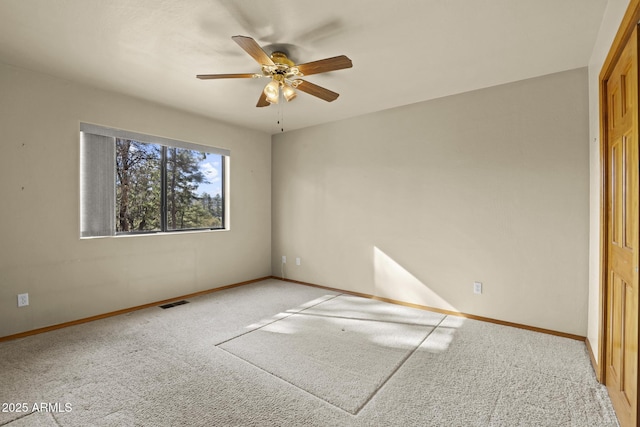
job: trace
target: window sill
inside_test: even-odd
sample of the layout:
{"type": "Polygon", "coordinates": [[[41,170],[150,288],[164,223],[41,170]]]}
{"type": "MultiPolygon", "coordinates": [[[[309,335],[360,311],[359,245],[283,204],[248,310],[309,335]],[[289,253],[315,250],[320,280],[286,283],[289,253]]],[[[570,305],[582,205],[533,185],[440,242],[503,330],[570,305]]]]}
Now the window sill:
{"type": "Polygon", "coordinates": [[[213,233],[230,231],[230,228],[226,228],[222,229],[213,229],[191,230],[185,230],[165,232],[131,233],[133,234],[123,234],[104,236],[92,236],[80,237],[80,240],[106,239],[117,238],[128,238],[141,237],[162,236],[173,235],[196,234],[213,233]]]}

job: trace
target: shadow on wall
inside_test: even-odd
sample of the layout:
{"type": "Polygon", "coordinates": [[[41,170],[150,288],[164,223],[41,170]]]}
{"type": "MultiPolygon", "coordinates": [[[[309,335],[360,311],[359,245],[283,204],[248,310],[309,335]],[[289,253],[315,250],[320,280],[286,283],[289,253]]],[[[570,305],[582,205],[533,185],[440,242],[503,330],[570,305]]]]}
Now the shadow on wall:
{"type": "Polygon", "coordinates": [[[374,245],[373,250],[374,282],[374,295],[381,297],[388,298],[400,301],[413,303],[435,308],[458,312],[456,308],[440,296],[379,248],[374,245]]]}

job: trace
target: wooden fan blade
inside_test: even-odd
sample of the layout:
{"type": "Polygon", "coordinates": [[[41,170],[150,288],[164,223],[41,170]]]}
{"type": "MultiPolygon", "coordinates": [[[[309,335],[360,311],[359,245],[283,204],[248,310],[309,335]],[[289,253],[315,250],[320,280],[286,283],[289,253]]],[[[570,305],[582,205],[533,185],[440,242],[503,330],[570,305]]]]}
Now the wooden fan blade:
{"type": "Polygon", "coordinates": [[[268,106],[271,104],[267,101],[266,94],[262,91],[259,99],[256,105],[256,107],[263,107],[268,106]]]}
{"type": "Polygon", "coordinates": [[[309,75],[333,71],[352,67],[352,61],[344,55],[334,57],[316,61],[298,65],[296,66],[303,75],[309,75]]]}
{"type": "Polygon", "coordinates": [[[245,36],[233,36],[232,39],[261,65],[275,65],[269,56],[258,44],[253,38],[245,36]]]}
{"type": "Polygon", "coordinates": [[[310,82],[302,80],[298,80],[299,82],[297,89],[324,100],[328,102],[332,102],[339,97],[339,94],[322,87],[314,84],[310,82]]]}
{"type": "Polygon", "coordinates": [[[241,74],[203,74],[195,76],[199,79],[214,79],[235,78],[250,78],[254,77],[254,73],[245,73],[241,74]]]}

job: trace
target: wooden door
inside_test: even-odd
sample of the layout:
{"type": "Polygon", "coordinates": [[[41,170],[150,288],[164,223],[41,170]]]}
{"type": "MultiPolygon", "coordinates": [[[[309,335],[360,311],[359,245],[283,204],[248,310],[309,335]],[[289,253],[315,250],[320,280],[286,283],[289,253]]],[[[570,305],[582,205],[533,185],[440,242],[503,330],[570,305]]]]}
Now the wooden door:
{"type": "Polygon", "coordinates": [[[607,151],[608,169],[606,173],[607,185],[607,283],[606,290],[607,322],[605,350],[606,366],[605,382],[618,417],[622,426],[637,426],[638,342],[638,246],[639,240],[638,217],[638,61],[638,32],[636,28],[626,45],[606,84],[607,104],[607,151]]]}

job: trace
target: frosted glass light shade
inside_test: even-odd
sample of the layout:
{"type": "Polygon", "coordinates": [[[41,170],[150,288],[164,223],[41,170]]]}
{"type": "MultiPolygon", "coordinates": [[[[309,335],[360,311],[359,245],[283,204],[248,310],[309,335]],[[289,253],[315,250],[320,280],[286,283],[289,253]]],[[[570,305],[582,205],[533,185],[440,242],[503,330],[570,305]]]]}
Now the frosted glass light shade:
{"type": "Polygon", "coordinates": [[[273,104],[277,104],[278,103],[279,95],[279,83],[274,80],[271,81],[271,82],[266,85],[264,89],[264,93],[268,102],[273,104]]]}

